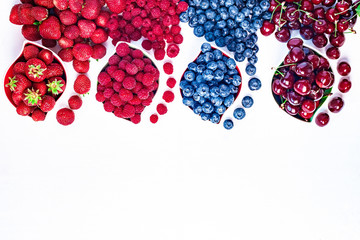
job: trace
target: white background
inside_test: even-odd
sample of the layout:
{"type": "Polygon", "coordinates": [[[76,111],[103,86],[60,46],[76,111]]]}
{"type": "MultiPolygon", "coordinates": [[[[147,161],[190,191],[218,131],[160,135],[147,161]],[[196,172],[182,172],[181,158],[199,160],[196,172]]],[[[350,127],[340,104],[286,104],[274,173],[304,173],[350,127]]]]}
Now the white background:
{"type": "MultiPolygon", "coordinates": [[[[233,109],[241,104],[241,98],[246,95],[253,96],[255,103],[242,121],[234,121],[235,127],[229,132],[222,126],[203,121],[182,104],[178,84],[174,89],[176,100],[168,106],[168,114],[161,117],[156,125],[149,123],[149,116],[154,112],[156,103],[161,102],[161,94],[156,95],[154,102],[144,113],[142,122],[138,125],[119,119],[104,111],[101,104],[95,101],[97,75],[106,61],[92,61],[90,75],[93,86],[89,95],[84,98],[83,107],[76,112],[76,120],[71,126],[65,127],[58,124],[55,118],[56,110],[49,113],[44,123],[34,123],[31,118],[18,116],[13,106],[9,103],[3,90],[0,91],[0,240],[53,240],[72,239],[82,240],[115,239],[138,240],[145,239],[168,240],[216,240],[220,239],[273,240],[360,240],[360,127],[359,120],[360,98],[359,69],[360,57],[359,36],[350,34],[341,52],[353,67],[351,78],[353,86],[350,92],[344,96],[345,106],[339,114],[331,114],[330,124],[323,128],[294,119],[279,109],[272,97],[271,90],[272,67],[278,66],[287,52],[284,44],[278,43],[273,36],[267,38],[259,36],[259,59],[257,76],[262,80],[263,86],[259,92],[250,92],[247,86],[248,78],[244,72],[245,63],[239,64],[243,77],[243,86],[240,96],[226,115],[231,117],[233,109]]],[[[8,18],[11,7],[17,0],[0,2],[2,28],[0,40],[0,71],[3,77],[7,69],[19,54],[24,40],[20,32],[21,27],[10,24],[8,18]]],[[[188,26],[182,24],[185,39],[179,56],[173,60],[176,72],[174,76],[178,80],[189,62],[198,54],[202,39],[196,39],[188,26]]],[[[57,104],[56,109],[67,106],[67,98],[73,94],[72,85],[76,75],[70,65],[66,65],[69,77],[67,90],[57,104]]],[[[166,77],[162,74],[159,92],[166,90],[166,77]]],[[[108,59],[113,49],[109,43],[108,59]]],[[[331,61],[332,67],[336,69],[336,61],[331,61]]],[[[334,92],[339,80],[337,75],[334,92]]]]}

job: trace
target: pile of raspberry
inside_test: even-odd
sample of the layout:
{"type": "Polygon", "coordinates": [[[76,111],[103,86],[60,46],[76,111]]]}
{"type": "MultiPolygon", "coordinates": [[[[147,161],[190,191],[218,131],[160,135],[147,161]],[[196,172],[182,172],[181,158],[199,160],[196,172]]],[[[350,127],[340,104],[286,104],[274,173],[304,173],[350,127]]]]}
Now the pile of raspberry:
{"type": "Polygon", "coordinates": [[[145,108],[145,107],[150,105],[155,94],[158,88],[158,81],[160,73],[158,69],[154,65],[150,59],[144,56],[142,50],[130,48],[127,43],[119,43],[116,48],[116,53],[110,57],[108,63],[100,73],[98,76],[98,82],[96,99],[104,104],[104,108],[106,112],[112,112],[115,116],[129,120],[137,125],[141,120],[141,114],[145,108]]]}
{"type": "Polygon", "coordinates": [[[177,56],[179,52],[179,46],[177,45],[183,43],[183,37],[180,33],[181,29],[179,25],[180,22],[179,15],[183,12],[187,10],[188,6],[187,2],[176,0],[127,0],[126,7],[121,15],[113,14],[107,23],[107,27],[109,30],[109,37],[113,39],[112,42],[114,46],[120,41],[130,42],[131,41],[137,41],[144,37],[145,39],[142,43],[142,47],[147,50],[153,49],[156,60],[163,60],[166,54],[169,58],[173,58],[177,56]]]}

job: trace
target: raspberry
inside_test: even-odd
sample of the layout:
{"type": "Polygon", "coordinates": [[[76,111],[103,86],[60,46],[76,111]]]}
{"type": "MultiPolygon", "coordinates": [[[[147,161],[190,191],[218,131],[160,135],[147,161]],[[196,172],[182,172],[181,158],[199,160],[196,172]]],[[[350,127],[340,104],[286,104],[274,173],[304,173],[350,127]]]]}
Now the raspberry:
{"type": "Polygon", "coordinates": [[[129,35],[133,33],[135,31],[135,27],[133,25],[129,24],[128,23],[125,27],[125,33],[129,35]]]}
{"type": "Polygon", "coordinates": [[[162,24],[165,26],[170,26],[172,24],[172,20],[171,16],[167,15],[166,14],[163,18],[162,24]]]}
{"type": "MultiPolygon", "coordinates": [[[[165,50],[163,49],[156,49],[154,53],[155,59],[158,60],[163,60],[165,56],[165,50]]],[[[169,50],[169,47],[168,48],[169,50]]]]}
{"type": "Polygon", "coordinates": [[[112,77],[118,82],[122,82],[125,77],[125,75],[126,75],[124,71],[120,70],[116,70],[113,74],[112,77]]]}
{"type": "Polygon", "coordinates": [[[132,123],[136,124],[140,123],[141,119],[141,118],[140,114],[136,114],[132,117],[130,118],[132,119],[130,119],[132,123]]]}
{"type": "Polygon", "coordinates": [[[141,32],[142,31],[136,30],[134,32],[130,34],[130,39],[134,41],[137,41],[141,39],[142,35],[141,36],[141,32]]]}
{"type": "Polygon", "coordinates": [[[180,21],[179,15],[173,15],[171,19],[171,25],[177,25],[181,22],[180,21]]]}
{"type": "Polygon", "coordinates": [[[70,97],[68,101],[68,106],[69,104],[70,109],[75,110],[80,109],[82,105],[82,100],[79,96],[75,95],[74,95],[70,97]]]}
{"type": "Polygon", "coordinates": [[[134,96],[132,100],[129,101],[130,104],[135,105],[141,104],[142,101],[141,100],[138,96],[134,96]]]}
{"type": "Polygon", "coordinates": [[[150,122],[154,124],[157,123],[158,119],[158,115],[156,114],[152,114],[150,117],[150,122]]]}
{"type": "Polygon", "coordinates": [[[133,18],[131,22],[132,25],[136,28],[140,28],[142,25],[143,19],[139,16],[137,16],[133,18]]]}
{"type": "Polygon", "coordinates": [[[136,85],[136,81],[135,78],[131,77],[127,77],[123,80],[122,84],[125,89],[130,89],[128,90],[134,89],[136,85]]]}
{"type": "Polygon", "coordinates": [[[151,50],[152,49],[152,45],[151,41],[147,40],[144,40],[142,43],[142,47],[146,50],[151,50]]]}
{"type": "Polygon", "coordinates": [[[179,53],[180,49],[179,48],[176,44],[172,44],[168,46],[167,51],[167,55],[171,58],[172,58],[176,57],[179,53]]]}
{"type": "Polygon", "coordinates": [[[153,33],[156,35],[162,35],[163,33],[163,31],[160,25],[158,24],[154,26],[153,27],[153,33]]]}
{"type": "Polygon", "coordinates": [[[113,112],[115,108],[113,104],[108,100],[106,100],[103,105],[105,111],[108,112],[113,112]]]}
{"type": "Polygon", "coordinates": [[[173,38],[175,37],[170,33],[169,33],[165,35],[165,39],[167,43],[171,43],[175,40],[173,38]]]}
{"type": "Polygon", "coordinates": [[[174,36],[174,43],[179,44],[181,44],[183,41],[183,36],[181,34],[177,34],[179,35],[174,36]]]}
{"type": "Polygon", "coordinates": [[[113,55],[109,58],[108,63],[110,65],[118,65],[121,59],[118,55],[115,54],[113,55]]]}
{"type": "Polygon", "coordinates": [[[177,13],[185,12],[188,8],[188,3],[184,1],[180,1],[182,2],[179,2],[176,9],[177,13]]]}
{"type": "Polygon", "coordinates": [[[120,68],[118,69],[125,70],[126,70],[126,66],[129,62],[125,60],[121,60],[119,63],[118,67],[120,68]]]}
{"type": "Polygon", "coordinates": [[[133,92],[137,94],[144,86],[143,85],[141,82],[137,82],[135,88],[134,87],[133,92]]]}
{"type": "Polygon", "coordinates": [[[116,117],[123,118],[122,111],[121,107],[115,107],[115,108],[113,112],[116,117]]]}
{"type": "Polygon", "coordinates": [[[113,88],[106,88],[103,93],[104,97],[107,99],[111,98],[111,97],[114,93],[114,92],[113,88]]]}
{"type": "Polygon", "coordinates": [[[151,85],[147,87],[147,88],[149,92],[153,92],[153,91],[157,90],[158,86],[158,83],[156,81],[151,85]]]}
{"type": "Polygon", "coordinates": [[[155,67],[151,64],[147,64],[144,68],[144,72],[149,73],[155,73],[155,67]]]}
{"type": "Polygon", "coordinates": [[[151,73],[145,73],[143,77],[142,83],[146,86],[150,86],[155,80],[154,75],[151,73]]]}
{"type": "Polygon", "coordinates": [[[174,35],[176,35],[180,33],[181,29],[181,27],[177,25],[173,26],[171,28],[171,33],[174,35]]]}
{"type": "Polygon", "coordinates": [[[133,59],[131,55],[130,54],[128,55],[124,57],[123,56],[123,60],[128,61],[126,62],[131,62],[133,59]]]}
{"type": "Polygon", "coordinates": [[[159,105],[158,103],[156,110],[157,108],[157,112],[161,115],[163,115],[167,113],[167,108],[164,104],[160,103],[159,105]]]}
{"type": "Polygon", "coordinates": [[[97,91],[99,92],[103,92],[106,88],[106,87],[99,84],[97,86],[97,91]]]}
{"type": "Polygon", "coordinates": [[[106,67],[105,71],[112,77],[113,77],[113,73],[118,69],[118,66],[110,66],[106,67]]]}
{"type": "Polygon", "coordinates": [[[122,90],[122,83],[118,82],[114,82],[113,84],[113,88],[115,92],[119,92],[120,90],[121,88],[122,90]]]}
{"type": "Polygon", "coordinates": [[[133,17],[140,15],[141,11],[141,9],[139,8],[135,8],[131,10],[131,13],[133,17]]]}
{"type": "Polygon", "coordinates": [[[169,75],[173,73],[173,66],[170,62],[166,62],[163,66],[164,72],[169,75]]]}
{"type": "Polygon", "coordinates": [[[165,91],[162,97],[163,98],[165,102],[169,103],[173,101],[175,97],[173,92],[169,91],[165,91]]]}
{"type": "Polygon", "coordinates": [[[168,82],[166,83],[169,88],[173,88],[176,84],[176,80],[174,78],[170,78],[166,81],[168,82]]]}
{"type": "Polygon", "coordinates": [[[145,108],[146,107],[141,104],[133,106],[135,107],[135,112],[138,113],[142,113],[144,110],[145,108]]]}
{"type": "Polygon", "coordinates": [[[95,96],[96,100],[99,102],[104,102],[106,99],[103,94],[103,92],[97,92],[95,96]]]}
{"type": "Polygon", "coordinates": [[[126,104],[123,109],[123,114],[124,118],[130,118],[134,116],[135,114],[135,107],[133,105],[127,104],[126,104]]]}
{"type": "Polygon", "coordinates": [[[152,93],[149,93],[149,97],[146,99],[142,101],[142,105],[145,106],[150,106],[150,105],[152,102],[153,97],[154,96],[150,95],[152,93]]]}
{"type": "Polygon", "coordinates": [[[117,19],[111,18],[107,23],[107,28],[111,31],[115,30],[119,28],[119,21],[118,23],[117,19]]]}
{"type": "Polygon", "coordinates": [[[119,95],[121,100],[126,102],[131,100],[133,97],[133,93],[129,90],[125,89],[121,89],[119,92],[119,95]]]}
{"type": "Polygon", "coordinates": [[[141,50],[137,49],[136,49],[131,52],[131,56],[135,59],[140,59],[144,57],[143,52],[141,50]]]}
{"type": "Polygon", "coordinates": [[[161,2],[160,0],[159,6],[161,9],[161,10],[165,11],[169,8],[171,3],[169,2],[171,1],[166,0],[162,0],[161,2]]]}
{"type": "Polygon", "coordinates": [[[124,57],[129,54],[130,54],[130,46],[129,48],[128,44],[124,43],[120,43],[116,48],[116,52],[120,57],[124,57]]]}
{"type": "Polygon", "coordinates": [[[131,20],[132,17],[131,12],[127,11],[123,12],[123,19],[126,20],[131,20]]]}
{"type": "Polygon", "coordinates": [[[110,82],[111,82],[111,78],[109,74],[105,72],[101,72],[98,76],[98,82],[102,85],[104,86],[110,82]]]}
{"type": "Polygon", "coordinates": [[[138,71],[138,68],[135,64],[129,63],[128,62],[125,68],[126,72],[130,75],[136,75],[138,71]]]}
{"type": "Polygon", "coordinates": [[[161,15],[161,10],[157,7],[153,8],[152,8],[150,12],[151,15],[154,19],[158,19],[161,15]]]}
{"type": "Polygon", "coordinates": [[[148,98],[149,96],[149,92],[148,90],[143,88],[144,89],[139,90],[137,94],[137,96],[140,98],[138,99],[144,100],[148,98]]]}
{"type": "Polygon", "coordinates": [[[151,28],[151,20],[149,18],[145,18],[144,20],[143,18],[143,24],[142,22],[143,27],[149,28],[150,26],[151,28]]]}
{"type": "Polygon", "coordinates": [[[139,71],[142,71],[144,68],[145,64],[143,60],[139,58],[138,59],[134,59],[132,62],[132,64],[136,65],[139,71]]]}
{"type": "Polygon", "coordinates": [[[112,104],[117,107],[121,106],[123,102],[120,98],[118,94],[113,94],[110,99],[111,104],[112,104]]]}

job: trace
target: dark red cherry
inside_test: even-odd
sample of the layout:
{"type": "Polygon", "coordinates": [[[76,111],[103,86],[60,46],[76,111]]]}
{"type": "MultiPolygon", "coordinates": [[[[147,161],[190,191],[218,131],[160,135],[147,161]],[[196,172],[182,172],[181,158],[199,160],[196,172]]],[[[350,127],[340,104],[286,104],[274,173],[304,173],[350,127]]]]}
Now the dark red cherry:
{"type": "Polygon", "coordinates": [[[309,94],[311,89],[311,85],[308,80],[302,79],[297,81],[294,84],[294,91],[300,95],[305,96],[309,94]]]}
{"type": "Polygon", "coordinates": [[[289,71],[284,75],[285,76],[280,78],[280,84],[283,88],[288,89],[292,88],[295,81],[295,79],[294,74],[290,71],[289,71]]]}
{"type": "Polygon", "coordinates": [[[311,99],[315,101],[316,101],[320,100],[323,96],[324,92],[325,91],[316,84],[314,84],[313,86],[312,84],[311,90],[308,96],[311,99]]]}
{"type": "Polygon", "coordinates": [[[323,57],[320,57],[320,60],[319,69],[326,70],[328,70],[330,67],[330,65],[327,59],[323,57]]]}
{"type": "Polygon", "coordinates": [[[345,32],[349,27],[350,25],[349,21],[348,21],[345,19],[340,19],[337,24],[337,31],[341,33],[345,32]]]}
{"type": "Polygon", "coordinates": [[[286,42],[290,39],[291,35],[291,34],[288,28],[287,27],[283,27],[282,29],[275,32],[275,36],[278,41],[282,42],[286,42]]]}
{"type": "Polygon", "coordinates": [[[325,17],[325,9],[323,7],[319,7],[317,8],[313,11],[314,15],[315,18],[318,19],[324,19],[325,17]]]}
{"type": "Polygon", "coordinates": [[[350,81],[347,79],[345,78],[341,80],[338,86],[339,91],[343,93],[347,93],[351,88],[351,84],[352,85],[350,81]]]}
{"type": "Polygon", "coordinates": [[[335,7],[337,11],[342,13],[342,14],[346,12],[350,9],[350,3],[343,0],[342,1],[338,1],[335,6],[335,7]]]}
{"type": "Polygon", "coordinates": [[[265,36],[268,36],[272,34],[275,30],[275,24],[272,23],[266,20],[263,23],[263,25],[260,29],[261,34],[265,36]]]}
{"type": "Polygon", "coordinates": [[[327,25],[326,33],[329,34],[331,34],[335,32],[335,24],[331,22],[328,22],[327,25]]]}
{"type": "Polygon", "coordinates": [[[303,40],[299,38],[293,38],[291,39],[287,42],[287,46],[290,51],[293,47],[298,47],[302,48],[303,44],[303,40]]]}
{"type": "Polygon", "coordinates": [[[286,89],[281,86],[280,81],[279,79],[275,79],[272,84],[272,90],[274,94],[279,96],[285,93],[286,93],[286,89]]]}
{"type": "Polygon", "coordinates": [[[330,119],[329,115],[326,113],[321,113],[317,115],[315,119],[315,122],[318,126],[323,127],[327,125],[330,119]]]}
{"type": "Polygon", "coordinates": [[[300,34],[303,39],[308,40],[312,39],[314,37],[315,33],[312,27],[308,26],[302,26],[300,29],[300,34]]]}
{"type": "Polygon", "coordinates": [[[289,56],[293,63],[294,62],[299,62],[305,59],[305,54],[302,48],[298,47],[294,47],[290,50],[289,55],[289,56]]]}
{"type": "Polygon", "coordinates": [[[314,5],[318,5],[322,3],[322,0],[311,0],[314,5]]]}
{"type": "Polygon", "coordinates": [[[345,37],[343,33],[339,32],[338,31],[335,35],[335,33],[331,34],[329,39],[331,44],[335,47],[339,47],[343,46],[343,45],[345,41],[345,37]]]}
{"type": "Polygon", "coordinates": [[[295,21],[288,22],[288,24],[287,24],[289,29],[292,30],[299,30],[301,26],[301,22],[300,24],[299,20],[295,20],[295,21]]]}
{"type": "Polygon", "coordinates": [[[327,88],[331,85],[333,77],[331,73],[329,71],[321,70],[321,71],[317,73],[315,80],[317,85],[321,88],[327,88]]]}
{"type": "Polygon", "coordinates": [[[291,21],[293,21],[299,19],[300,15],[300,11],[298,11],[298,9],[294,7],[288,7],[285,12],[285,16],[286,20],[291,21]]]}
{"type": "Polygon", "coordinates": [[[299,110],[300,110],[300,106],[295,106],[291,104],[288,101],[284,104],[284,108],[287,113],[293,116],[297,114],[298,114],[299,110]]]}
{"type": "Polygon", "coordinates": [[[328,105],[328,109],[333,113],[336,113],[340,112],[343,107],[344,103],[343,99],[339,97],[336,97],[332,99],[331,100],[328,105]]]}
{"type": "Polygon", "coordinates": [[[301,77],[306,77],[310,76],[310,75],[313,71],[313,67],[311,63],[304,61],[306,62],[304,62],[297,64],[296,69],[296,74],[301,77]]]}
{"type": "Polygon", "coordinates": [[[331,7],[330,6],[334,5],[336,0],[323,0],[322,2],[322,6],[323,5],[327,7],[331,7]]]}
{"type": "Polygon", "coordinates": [[[304,99],[304,97],[295,92],[291,90],[287,92],[287,98],[286,98],[291,104],[291,105],[295,106],[299,106],[302,102],[304,99]]]}
{"type": "Polygon", "coordinates": [[[278,1],[274,0],[270,0],[270,6],[268,10],[268,11],[273,12],[274,10],[276,11],[280,11],[281,9],[281,5],[279,5],[278,1]]]}
{"type": "Polygon", "coordinates": [[[342,62],[338,64],[337,69],[338,73],[342,76],[348,76],[346,75],[350,74],[351,70],[351,68],[349,64],[345,62],[342,62]]]}
{"type": "Polygon", "coordinates": [[[286,23],[286,19],[285,21],[283,14],[281,12],[277,12],[273,15],[273,19],[272,20],[275,25],[280,26],[281,26],[286,23]]]}
{"type": "Polygon", "coordinates": [[[308,113],[306,112],[302,109],[300,109],[298,114],[303,118],[306,120],[310,119],[313,115],[315,113],[308,113]]]}
{"type": "Polygon", "coordinates": [[[316,55],[314,54],[310,54],[306,56],[307,61],[308,61],[312,64],[314,69],[317,69],[318,68],[320,63],[320,58],[316,55]]]}
{"type": "Polygon", "coordinates": [[[314,21],[314,14],[311,12],[307,12],[309,13],[302,13],[300,17],[300,22],[304,25],[311,25],[314,21]]]}
{"type": "Polygon", "coordinates": [[[328,58],[333,59],[339,59],[340,55],[340,51],[339,48],[335,47],[329,47],[331,48],[327,49],[326,54],[328,58]]]}
{"type": "Polygon", "coordinates": [[[325,33],[325,32],[327,28],[327,22],[323,19],[319,19],[314,22],[313,26],[315,33],[320,34],[325,33]]]}
{"type": "Polygon", "coordinates": [[[301,3],[301,10],[303,10],[309,12],[313,11],[314,10],[314,6],[312,2],[309,0],[303,0],[301,3]]]}
{"type": "Polygon", "coordinates": [[[302,110],[303,110],[308,113],[313,113],[316,109],[316,105],[315,101],[309,99],[305,99],[302,104],[301,106],[302,110]]]}
{"type": "Polygon", "coordinates": [[[337,10],[333,8],[329,8],[326,12],[325,18],[330,22],[334,23],[337,19],[338,21],[340,16],[336,14],[339,12],[337,10]]]}
{"type": "Polygon", "coordinates": [[[323,34],[318,34],[314,36],[312,40],[313,43],[316,47],[321,48],[325,47],[327,45],[328,41],[327,37],[323,34]]]}

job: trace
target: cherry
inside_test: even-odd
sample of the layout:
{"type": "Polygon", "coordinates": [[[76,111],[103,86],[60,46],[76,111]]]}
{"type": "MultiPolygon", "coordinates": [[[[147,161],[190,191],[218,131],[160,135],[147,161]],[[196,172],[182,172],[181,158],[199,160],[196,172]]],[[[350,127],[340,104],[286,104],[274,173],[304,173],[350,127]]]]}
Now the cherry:
{"type": "Polygon", "coordinates": [[[328,58],[333,59],[338,59],[340,56],[340,52],[339,48],[335,47],[329,47],[331,48],[327,49],[326,54],[328,58]]]}
{"type": "Polygon", "coordinates": [[[318,7],[320,8],[317,8],[313,11],[314,15],[315,18],[319,20],[322,19],[326,18],[325,17],[325,9],[322,7],[318,7]]]}
{"type": "Polygon", "coordinates": [[[268,36],[272,34],[275,30],[275,24],[272,23],[266,20],[263,23],[263,25],[260,29],[261,34],[265,36],[268,36]]]}
{"type": "Polygon", "coordinates": [[[313,25],[313,26],[315,33],[320,34],[325,33],[325,32],[327,28],[327,22],[323,19],[318,19],[313,25]]]}
{"type": "Polygon", "coordinates": [[[274,10],[279,11],[280,11],[281,7],[277,1],[275,0],[271,0],[270,2],[270,6],[268,10],[268,11],[273,12],[274,10]]]}
{"type": "Polygon", "coordinates": [[[314,14],[311,12],[307,12],[309,13],[302,13],[300,18],[300,22],[304,25],[311,25],[314,21],[314,14]]]}
{"type": "Polygon", "coordinates": [[[281,26],[286,23],[286,21],[283,17],[283,14],[280,12],[276,12],[273,17],[273,22],[276,24],[274,25],[281,26]]]}
{"type": "Polygon", "coordinates": [[[313,43],[316,47],[321,48],[325,47],[327,45],[328,41],[327,37],[323,34],[318,34],[314,36],[312,40],[313,43]]]}
{"type": "Polygon", "coordinates": [[[289,21],[293,21],[299,19],[300,15],[300,13],[297,8],[293,7],[288,7],[285,12],[285,18],[289,21]]]}
{"type": "Polygon", "coordinates": [[[344,103],[344,102],[341,97],[336,97],[334,98],[330,101],[328,105],[328,109],[333,113],[337,113],[340,112],[343,107],[344,103]]]}
{"type": "Polygon", "coordinates": [[[285,76],[280,78],[280,84],[283,88],[288,89],[292,88],[295,81],[295,78],[292,72],[290,71],[289,71],[284,75],[285,76]]]}
{"type": "Polygon", "coordinates": [[[339,32],[338,31],[335,35],[335,33],[331,34],[329,39],[331,44],[335,47],[339,47],[343,46],[343,45],[345,41],[345,37],[343,33],[339,32]]]}
{"type": "Polygon", "coordinates": [[[313,66],[314,69],[317,69],[319,67],[320,63],[320,59],[317,55],[313,54],[310,54],[306,56],[306,60],[310,62],[313,66]]]}
{"type": "Polygon", "coordinates": [[[338,1],[335,6],[336,10],[342,13],[344,13],[348,10],[350,9],[350,3],[343,0],[344,1],[338,1]]]}
{"type": "Polygon", "coordinates": [[[347,93],[351,88],[351,84],[352,85],[350,81],[347,79],[345,78],[341,80],[338,86],[339,91],[343,93],[347,93]]]}
{"type": "Polygon", "coordinates": [[[302,26],[300,29],[300,34],[303,39],[308,40],[313,38],[315,34],[313,28],[309,26],[302,26]]]}
{"type": "Polygon", "coordinates": [[[323,127],[327,125],[330,119],[329,115],[326,113],[321,113],[317,115],[315,119],[315,122],[318,126],[323,127]]]}
{"type": "Polygon", "coordinates": [[[294,84],[294,91],[300,95],[305,96],[309,94],[311,89],[311,85],[308,80],[302,79],[297,81],[294,84]]]}
{"type": "Polygon", "coordinates": [[[317,85],[315,84],[316,85],[312,85],[311,90],[308,96],[311,99],[315,101],[316,101],[320,100],[323,96],[324,94],[324,90],[317,85]]]}
{"type": "Polygon", "coordinates": [[[337,20],[339,20],[340,16],[336,14],[339,12],[337,10],[333,8],[329,8],[326,12],[325,18],[330,22],[334,23],[337,20]]]}
{"type": "Polygon", "coordinates": [[[335,24],[331,22],[328,22],[327,25],[326,33],[329,34],[331,34],[335,32],[335,24]]]}
{"type": "Polygon", "coordinates": [[[301,108],[298,114],[303,118],[306,120],[310,119],[313,115],[315,113],[311,112],[313,113],[308,113],[306,112],[302,109],[301,108]]]}
{"type": "Polygon", "coordinates": [[[302,77],[306,77],[310,76],[313,71],[313,67],[311,63],[304,61],[306,62],[299,63],[296,67],[296,71],[295,71],[298,76],[302,77]]]}
{"type": "Polygon", "coordinates": [[[294,47],[290,50],[289,55],[289,56],[293,63],[294,62],[299,62],[305,59],[305,54],[303,50],[301,49],[303,48],[298,47],[294,47]]]}
{"type": "Polygon", "coordinates": [[[291,104],[288,101],[284,104],[284,108],[287,113],[293,116],[297,114],[298,114],[299,110],[300,110],[300,106],[295,106],[291,104]]]}
{"type": "Polygon", "coordinates": [[[297,106],[301,105],[301,104],[304,99],[305,98],[292,90],[291,90],[287,92],[287,97],[286,99],[292,104],[290,105],[297,106]]]}
{"type": "Polygon", "coordinates": [[[330,67],[330,65],[327,59],[323,57],[320,57],[320,60],[319,69],[326,70],[328,70],[330,67]]]}
{"type": "Polygon", "coordinates": [[[286,91],[286,89],[281,86],[280,81],[279,79],[275,79],[272,84],[272,89],[273,93],[280,96],[281,95],[285,93],[286,91]]]}
{"type": "Polygon", "coordinates": [[[302,48],[303,44],[303,40],[299,38],[293,38],[289,40],[287,44],[288,49],[290,50],[294,47],[297,47],[302,48]]]}
{"type": "Polygon", "coordinates": [[[321,88],[327,88],[331,85],[333,77],[329,71],[321,70],[321,71],[317,73],[315,80],[317,85],[321,88]]]}
{"type": "Polygon", "coordinates": [[[349,64],[345,62],[342,62],[338,64],[337,69],[338,73],[342,76],[346,76],[351,72],[351,68],[349,64]]]}
{"type": "Polygon", "coordinates": [[[286,42],[290,39],[291,35],[290,31],[287,27],[283,27],[282,29],[277,31],[276,33],[275,31],[275,36],[278,41],[282,42],[286,42]]]}
{"type": "Polygon", "coordinates": [[[287,24],[289,29],[292,30],[299,30],[301,26],[301,22],[300,24],[299,20],[295,20],[295,21],[288,22],[288,24],[287,24]]]}
{"type": "Polygon", "coordinates": [[[305,99],[302,104],[301,106],[302,110],[306,112],[307,113],[313,113],[316,109],[316,105],[315,101],[309,99],[305,99]]]}
{"type": "Polygon", "coordinates": [[[337,24],[337,31],[341,33],[345,32],[349,27],[350,23],[345,19],[340,19],[337,24]]]}
{"type": "Polygon", "coordinates": [[[314,6],[312,2],[309,0],[303,0],[301,3],[301,8],[302,10],[310,12],[314,10],[314,6]]]}

